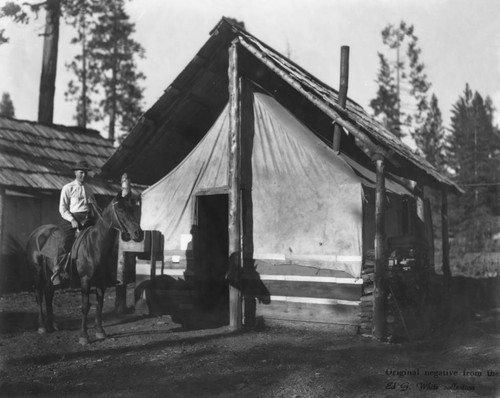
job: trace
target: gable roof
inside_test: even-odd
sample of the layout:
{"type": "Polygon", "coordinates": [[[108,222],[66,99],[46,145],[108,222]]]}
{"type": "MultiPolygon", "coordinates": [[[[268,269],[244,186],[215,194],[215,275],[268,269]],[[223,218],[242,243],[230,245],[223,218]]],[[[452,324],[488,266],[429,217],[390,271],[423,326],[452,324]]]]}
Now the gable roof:
{"type": "MultiPolygon", "coordinates": [[[[114,151],[112,143],[99,135],[99,131],[60,125],[46,125],[31,121],[20,120],[0,116],[0,185],[12,188],[27,188],[45,190],[60,190],[62,186],[74,178],[72,167],[77,161],[85,159],[93,169],[99,169],[114,151]]],[[[92,178],[88,182],[96,194],[113,195],[117,192],[117,187],[98,178],[92,178]]]]}
{"type": "Polygon", "coordinates": [[[153,106],[144,114],[119,148],[103,166],[103,174],[116,177],[123,169],[134,176],[134,180],[143,184],[153,184],[165,175],[189,153],[213,124],[228,100],[228,48],[234,40],[240,45],[239,61],[244,75],[258,86],[273,93],[281,101],[301,112],[304,123],[309,125],[325,141],[331,141],[332,123],[336,122],[344,128],[341,150],[348,150],[351,156],[368,167],[374,168],[366,154],[378,153],[388,160],[387,168],[392,174],[437,188],[445,186],[456,192],[462,192],[457,185],[439,172],[428,162],[419,156],[372,117],[358,104],[348,98],[346,109],[342,109],[337,102],[338,92],[319,80],[299,66],[224,17],[212,31],[209,38],[196,55],[153,106]]]}

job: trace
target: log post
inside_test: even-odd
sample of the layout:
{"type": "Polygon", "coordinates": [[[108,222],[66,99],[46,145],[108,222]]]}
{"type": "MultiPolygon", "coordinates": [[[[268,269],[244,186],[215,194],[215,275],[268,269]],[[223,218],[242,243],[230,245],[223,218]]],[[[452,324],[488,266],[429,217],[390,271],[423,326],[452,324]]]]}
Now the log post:
{"type": "MultiPolygon", "coordinates": [[[[119,238],[118,250],[118,254],[117,273],[116,278],[118,283],[115,288],[115,313],[120,314],[124,314],[127,308],[126,295],[127,290],[126,277],[126,271],[128,262],[127,260],[131,257],[123,249],[121,242],[123,242],[119,238]]],[[[123,198],[131,192],[130,181],[127,174],[125,172],[121,178],[121,194],[123,198]]]]}
{"type": "Polygon", "coordinates": [[[120,283],[116,285],[115,290],[115,313],[120,314],[125,314],[127,306],[126,299],[126,289],[127,287],[125,279],[125,275],[126,261],[127,257],[126,253],[123,249],[121,244],[121,240],[119,240],[118,251],[117,277],[118,282],[120,283]]]}
{"type": "MultiPolygon", "coordinates": [[[[342,46],[341,49],[340,76],[339,88],[338,99],[338,103],[344,110],[346,106],[348,86],[349,70],[349,46],[342,46]]],[[[340,142],[341,138],[342,128],[339,124],[335,123],[334,127],[333,144],[333,149],[338,155],[340,152],[340,142]]]]}
{"type": "Polygon", "coordinates": [[[375,258],[373,302],[373,335],[376,339],[381,340],[385,337],[386,321],[386,304],[387,290],[386,286],[387,270],[387,265],[385,257],[385,188],[384,159],[378,155],[375,159],[376,171],[375,213],[375,240],[374,244],[375,252],[375,258]]]}
{"type": "Polygon", "coordinates": [[[151,241],[150,252],[151,257],[150,260],[150,279],[152,282],[156,275],[156,267],[157,253],[157,249],[155,239],[156,241],[156,236],[155,231],[151,231],[151,236],[150,243],[151,241]]]}
{"type": "MultiPolygon", "coordinates": [[[[5,204],[5,188],[2,186],[0,186],[0,253],[3,253],[4,239],[4,216],[5,208],[4,210],[5,204]]],[[[1,264],[2,258],[3,256],[0,255],[0,267],[4,266],[1,264]]],[[[0,268],[1,269],[3,270],[3,268],[0,268]]]]}
{"type": "Polygon", "coordinates": [[[229,201],[229,220],[228,224],[229,242],[229,270],[236,276],[231,279],[229,287],[229,297],[230,305],[229,309],[230,327],[234,330],[242,328],[242,297],[240,288],[241,268],[241,177],[240,169],[241,161],[240,157],[241,153],[240,145],[241,141],[240,82],[238,67],[238,61],[237,42],[235,39],[232,43],[229,49],[229,64],[228,68],[229,88],[229,201]]]}
{"type": "Polygon", "coordinates": [[[442,260],[443,282],[445,297],[447,299],[449,298],[451,285],[451,274],[449,260],[449,252],[450,248],[449,241],[449,233],[448,226],[449,228],[448,217],[448,209],[447,188],[442,184],[441,191],[441,207],[442,229],[442,260]]]}
{"type": "Polygon", "coordinates": [[[415,190],[416,213],[417,217],[416,222],[416,231],[415,229],[416,241],[415,254],[418,261],[419,266],[423,266],[427,267],[428,264],[423,263],[426,257],[426,253],[424,250],[426,246],[425,244],[425,214],[424,191],[424,186],[418,184],[415,190]]]}

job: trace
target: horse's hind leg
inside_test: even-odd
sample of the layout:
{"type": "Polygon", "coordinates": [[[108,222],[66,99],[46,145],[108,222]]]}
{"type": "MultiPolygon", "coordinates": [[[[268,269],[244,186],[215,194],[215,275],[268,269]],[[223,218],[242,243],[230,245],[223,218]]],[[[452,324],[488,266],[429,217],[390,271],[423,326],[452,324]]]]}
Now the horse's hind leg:
{"type": "Polygon", "coordinates": [[[96,338],[99,339],[104,339],[106,338],[106,334],[102,326],[102,315],[104,299],[105,288],[102,288],[96,287],[96,299],[97,303],[96,308],[96,316],[95,320],[96,334],[96,338]]]}
{"type": "Polygon", "coordinates": [[[89,299],[90,289],[90,284],[88,278],[81,278],[81,310],[82,314],[80,335],[79,340],[79,344],[83,345],[87,345],[89,341],[88,337],[87,328],[87,319],[90,307],[89,299]]]}

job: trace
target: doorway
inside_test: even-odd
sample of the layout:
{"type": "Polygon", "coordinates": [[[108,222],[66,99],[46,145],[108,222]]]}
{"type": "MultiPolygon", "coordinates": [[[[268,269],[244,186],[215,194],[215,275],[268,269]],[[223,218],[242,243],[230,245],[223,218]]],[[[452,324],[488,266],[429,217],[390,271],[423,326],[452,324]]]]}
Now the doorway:
{"type": "Polygon", "coordinates": [[[228,269],[228,248],[229,244],[228,225],[228,194],[208,194],[206,195],[198,195],[196,199],[196,222],[198,227],[197,242],[197,278],[198,307],[201,313],[213,316],[213,320],[224,324],[228,324],[229,304],[229,286],[225,277],[228,269]]]}

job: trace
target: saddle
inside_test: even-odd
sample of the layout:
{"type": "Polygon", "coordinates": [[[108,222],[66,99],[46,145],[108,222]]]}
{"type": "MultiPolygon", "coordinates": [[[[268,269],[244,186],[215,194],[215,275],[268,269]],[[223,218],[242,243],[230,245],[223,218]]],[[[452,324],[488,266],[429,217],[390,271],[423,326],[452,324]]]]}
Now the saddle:
{"type": "MultiPolygon", "coordinates": [[[[63,253],[64,237],[62,232],[57,226],[53,226],[50,234],[45,242],[39,242],[40,246],[40,251],[42,255],[55,261],[57,261],[58,257],[63,253]]],[[[74,265],[77,257],[78,249],[84,237],[90,229],[91,224],[85,224],[82,230],[77,231],[75,240],[70,251],[66,261],[65,268],[72,280],[74,265]]]]}

